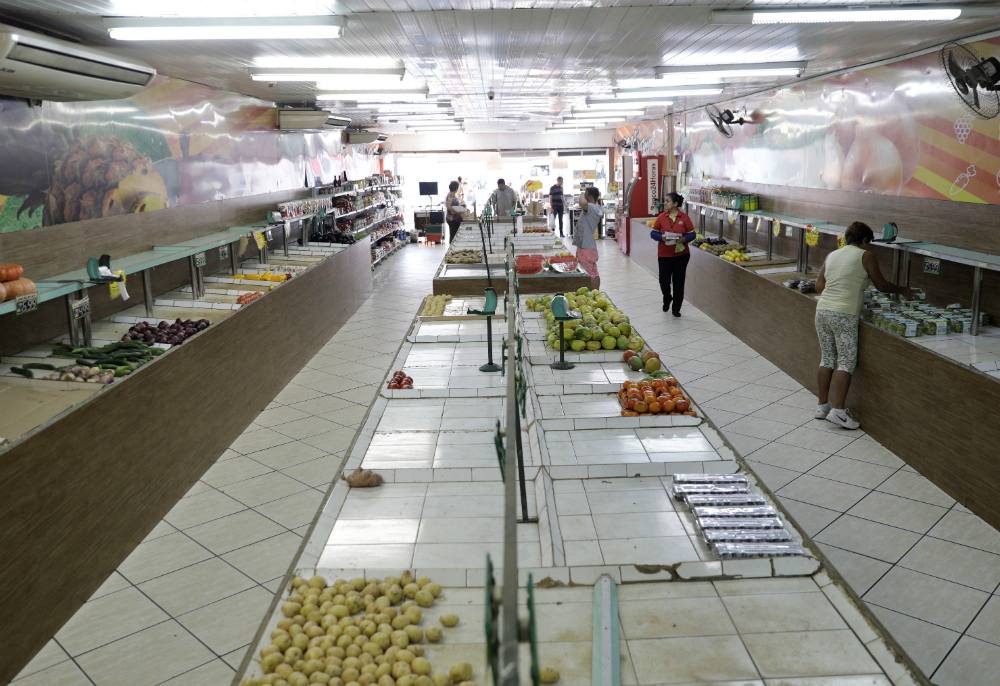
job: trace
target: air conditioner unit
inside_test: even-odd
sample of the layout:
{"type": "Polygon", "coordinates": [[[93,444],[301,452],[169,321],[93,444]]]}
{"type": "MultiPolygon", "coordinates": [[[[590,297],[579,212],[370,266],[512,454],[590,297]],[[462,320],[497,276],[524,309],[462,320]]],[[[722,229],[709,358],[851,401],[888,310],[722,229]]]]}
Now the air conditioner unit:
{"type": "Polygon", "coordinates": [[[16,97],[54,101],[106,100],[125,99],[143,90],[155,77],[156,71],[147,65],[89,48],[6,26],[0,25],[0,94],[16,97]]]}
{"type": "Polygon", "coordinates": [[[385,142],[388,138],[387,134],[375,132],[349,132],[347,135],[347,142],[350,144],[361,144],[380,143],[385,142]]]}
{"type": "Polygon", "coordinates": [[[278,127],[282,130],[338,130],[346,128],[352,122],[349,118],[332,114],[324,110],[305,108],[277,108],[277,115],[278,127]]]}

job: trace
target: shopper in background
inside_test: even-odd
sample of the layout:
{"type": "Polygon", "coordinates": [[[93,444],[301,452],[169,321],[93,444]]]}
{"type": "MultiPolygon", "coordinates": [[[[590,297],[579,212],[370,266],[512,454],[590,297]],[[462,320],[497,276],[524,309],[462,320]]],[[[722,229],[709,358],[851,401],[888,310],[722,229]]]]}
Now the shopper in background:
{"type": "Polygon", "coordinates": [[[463,181],[462,177],[458,175],[457,180],[459,186],[457,194],[460,204],[465,205],[465,187],[466,185],[463,181]]]}
{"type": "Polygon", "coordinates": [[[458,181],[452,181],[449,185],[449,193],[446,198],[445,203],[447,215],[446,219],[449,229],[449,244],[453,241],[456,233],[463,220],[463,215],[465,208],[460,201],[458,197],[458,193],[460,186],[458,181]]]}
{"type": "Polygon", "coordinates": [[[696,235],[691,220],[680,208],[684,201],[683,197],[676,193],[668,193],[664,200],[664,212],[657,217],[651,232],[651,239],[658,241],[658,265],[660,289],[663,296],[663,311],[672,310],[673,317],[681,317],[680,310],[683,302],[686,271],[690,258],[690,249],[687,244],[694,239],[696,235]]]}
{"type": "Polygon", "coordinates": [[[886,293],[900,293],[907,297],[913,296],[910,288],[895,285],[885,279],[880,271],[876,257],[869,249],[874,236],[872,229],[862,222],[854,222],[845,231],[845,247],[828,254],[816,280],[816,292],[820,295],[817,305],[815,324],[822,354],[818,374],[818,404],[815,415],[816,419],[825,419],[845,429],[857,429],[859,425],[846,407],[846,399],[857,360],[859,323],[865,288],[872,282],[879,291],[886,293]],[[832,383],[836,381],[832,406],[828,399],[832,383]]]}
{"type": "Polygon", "coordinates": [[[498,219],[503,221],[509,218],[513,224],[515,220],[510,214],[510,210],[515,207],[518,200],[518,194],[513,188],[505,184],[505,179],[498,179],[498,187],[491,195],[486,204],[493,205],[498,219]]]}
{"type": "Polygon", "coordinates": [[[563,235],[563,217],[565,209],[563,193],[563,177],[559,176],[556,180],[556,184],[550,187],[549,196],[550,208],[553,215],[557,218],[559,235],[561,238],[563,235]]]}
{"type": "Polygon", "coordinates": [[[579,203],[582,213],[576,225],[573,235],[573,245],[577,246],[576,256],[580,264],[591,277],[591,288],[597,288],[599,275],[597,267],[597,262],[599,258],[595,236],[598,225],[603,216],[603,210],[599,203],[600,197],[599,191],[595,187],[591,187],[579,196],[579,203]]]}

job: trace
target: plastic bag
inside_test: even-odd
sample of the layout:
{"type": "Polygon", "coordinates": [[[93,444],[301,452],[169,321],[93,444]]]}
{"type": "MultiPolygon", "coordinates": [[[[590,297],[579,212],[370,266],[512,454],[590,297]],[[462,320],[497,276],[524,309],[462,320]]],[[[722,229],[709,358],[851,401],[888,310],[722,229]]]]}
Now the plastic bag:
{"type": "Polygon", "coordinates": [[[550,212],[547,218],[547,225],[549,230],[554,232],[556,225],[556,217],[554,213],[550,212]]]}
{"type": "Polygon", "coordinates": [[[516,216],[516,233],[523,233],[523,216],[516,216]]]}

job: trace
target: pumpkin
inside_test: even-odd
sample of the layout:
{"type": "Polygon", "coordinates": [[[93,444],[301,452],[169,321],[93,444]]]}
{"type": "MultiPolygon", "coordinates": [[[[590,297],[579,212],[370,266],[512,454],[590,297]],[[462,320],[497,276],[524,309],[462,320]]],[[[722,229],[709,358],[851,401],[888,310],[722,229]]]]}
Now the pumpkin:
{"type": "Polygon", "coordinates": [[[6,299],[6,290],[3,283],[1,281],[0,284],[0,303],[4,302],[6,299]]]}
{"type": "Polygon", "coordinates": [[[14,300],[19,296],[36,292],[36,286],[31,280],[24,278],[20,278],[16,280],[7,282],[3,285],[6,292],[4,300],[14,300]]]}
{"type": "Polygon", "coordinates": [[[14,281],[20,278],[24,272],[23,268],[19,265],[11,263],[0,263],[0,282],[5,282],[14,281]]]}

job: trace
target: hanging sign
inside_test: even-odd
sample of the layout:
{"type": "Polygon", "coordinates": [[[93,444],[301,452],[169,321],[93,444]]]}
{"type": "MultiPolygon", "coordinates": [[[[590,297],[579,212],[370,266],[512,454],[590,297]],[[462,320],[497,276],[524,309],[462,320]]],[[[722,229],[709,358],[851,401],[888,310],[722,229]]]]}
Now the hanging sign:
{"type": "Polygon", "coordinates": [[[647,189],[647,216],[656,216],[658,213],[657,201],[660,196],[660,188],[659,157],[651,157],[646,159],[647,175],[646,181],[647,189]]]}
{"type": "Polygon", "coordinates": [[[254,231],[253,234],[258,249],[263,250],[266,245],[266,240],[263,233],[259,231],[254,231]]]}
{"type": "Polygon", "coordinates": [[[125,285],[127,279],[123,270],[117,270],[112,273],[122,278],[122,282],[111,282],[109,285],[110,298],[113,300],[122,297],[126,300],[129,298],[125,285]]]}
{"type": "Polygon", "coordinates": [[[219,259],[222,260],[229,258],[230,245],[219,246],[219,259]]]}
{"type": "Polygon", "coordinates": [[[781,226],[781,222],[778,219],[772,220],[772,232],[775,237],[780,236],[781,226]]]}
{"type": "Polygon", "coordinates": [[[763,218],[761,217],[757,217],[757,222],[755,230],[755,233],[759,233],[760,229],[761,229],[763,218]]]}
{"type": "Polygon", "coordinates": [[[837,241],[838,249],[843,248],[846,244],[846,239],[845,234],[841,233],[837,235],[837,241]]]}
{"type": "Polygon", "coordinates": [[[940,260],[936,258],[925,257],[923,264],[923,272],[929,274],[940,275],[940,260]]]}
{"type": "Polygon", "coordinates": [[[90,315],[91,311],[89,296],[85,296],[85,297],[77,301],[72,302],[72,306],[73,316],[76,321],[90,315]]]}
{"type": "Polygon", "coordinates": [[[27,313],[36,310],[38,306],[38,298],[37,293],[38,292],[17,296],[15,300],[16,314],[18,315],[27,313]]]}
{"type": "Polygon", "coordinates": [[[207,262],[206,256],[204,252],[195,255],[195,267],[202,267],[206,266],[207,262]]]}
{"type": "Polygon", "coordinates": [[[817,246],[818,242],[819,233],[817,229],[810,224],[806,228],[806,244],[811,247],[817,246]]]}

